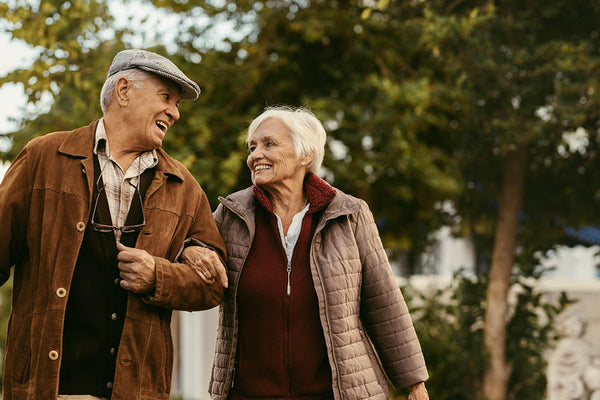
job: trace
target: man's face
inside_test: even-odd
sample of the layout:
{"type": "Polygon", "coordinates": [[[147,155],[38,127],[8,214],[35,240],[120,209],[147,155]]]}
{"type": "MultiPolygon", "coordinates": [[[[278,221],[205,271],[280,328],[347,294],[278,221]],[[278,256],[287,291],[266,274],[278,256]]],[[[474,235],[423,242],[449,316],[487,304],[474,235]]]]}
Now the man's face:
{"type": "Polygon", "coordinates": [[[136,82],[138,87],[132,86],[129,92],[130,97],[126,112],[129,126],[132,150],[141,151],[153,150],[161,146],[167,131],[179,118],[180,91],[178,85],[171,81],[155,75],[144,80],[136,82]]]}

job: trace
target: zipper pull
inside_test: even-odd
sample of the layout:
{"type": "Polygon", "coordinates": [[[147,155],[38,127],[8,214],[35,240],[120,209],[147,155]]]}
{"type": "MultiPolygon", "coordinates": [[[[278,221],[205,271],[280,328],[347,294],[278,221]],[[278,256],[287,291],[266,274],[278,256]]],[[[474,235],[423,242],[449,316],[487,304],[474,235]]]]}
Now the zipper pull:
{"type": "Polygon", "coordinates": [[[291,278],[291,264],[288,264],[287,269],[287,296],[290,296],[291,292],[291,286],[290,282],[291,278]]]}

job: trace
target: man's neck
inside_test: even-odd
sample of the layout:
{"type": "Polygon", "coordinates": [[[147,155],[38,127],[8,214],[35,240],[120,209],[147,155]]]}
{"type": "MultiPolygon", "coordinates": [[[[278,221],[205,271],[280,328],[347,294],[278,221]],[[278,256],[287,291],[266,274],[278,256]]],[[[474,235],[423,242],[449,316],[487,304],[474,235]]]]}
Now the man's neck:
{"type": "Polygon", "coordinates": [[[127,139],[128,137],[127,128],[119,121],[115,121],[109,114],[103,117],[106,135],[112,157],[119,165],[123,171],[127,171],[135,159],[143,152],[131,149],[130,144],[127,139]]]}

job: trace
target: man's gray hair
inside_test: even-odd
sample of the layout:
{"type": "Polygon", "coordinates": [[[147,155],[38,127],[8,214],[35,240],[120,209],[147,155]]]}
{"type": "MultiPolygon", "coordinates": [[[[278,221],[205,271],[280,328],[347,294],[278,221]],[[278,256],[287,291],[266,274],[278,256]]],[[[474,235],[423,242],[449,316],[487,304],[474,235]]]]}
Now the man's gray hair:
{"type": "Polygon", "coordinates": [[[151,73],[137,68],[133,68],[127,70],[121,71],[107,78],[103,85],[100,96],[100,102],[103,114],[105,114],[108,107],[111,102],[115,86],[117,81],[120,77],[124,77],[131,81],[134,87],[141,87],[140,82],[155,75],[151,73]]]}
{"type": "Polygon", "coordinates": [[[280,107],[269,107],[251,122],[248,131],[247,142],[263,121],[270,118],[274,118],[279,120],[285,124],[291,131],[291,137],[297,157],[300,158],[304,156],[314,155],[312,162],[308,166],[308,171],[316,174],[323,161],[326,139],[326,131],[321,123],[312,112],[304,108],[295,108],[284,106],[280,107]]]}

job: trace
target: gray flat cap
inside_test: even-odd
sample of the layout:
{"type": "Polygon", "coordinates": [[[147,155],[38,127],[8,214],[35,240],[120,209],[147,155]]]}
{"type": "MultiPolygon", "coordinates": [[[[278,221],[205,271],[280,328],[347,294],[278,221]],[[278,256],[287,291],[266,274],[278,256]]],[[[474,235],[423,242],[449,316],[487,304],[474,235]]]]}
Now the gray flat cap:
{"type": "Polygon", "coordinates": [[[171,80],[178,84],[182,91],[181,100],[195,100],[199,97],[200,90],[199,86],[185,75],[175,64],[168,59],[160,55],[143,50],[133,49],[120,51],[115,57],[109,69],[107,77],[111,76],[118,72],[134,68],[138,68],[161,76],[171,80]]]}

